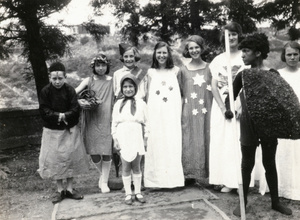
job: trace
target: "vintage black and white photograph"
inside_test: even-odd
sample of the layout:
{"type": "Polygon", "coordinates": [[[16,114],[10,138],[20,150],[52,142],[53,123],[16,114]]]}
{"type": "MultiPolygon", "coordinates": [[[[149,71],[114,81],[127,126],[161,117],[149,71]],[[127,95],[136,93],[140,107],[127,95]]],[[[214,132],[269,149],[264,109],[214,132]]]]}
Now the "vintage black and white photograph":
{"type": "Polygon", "coordinates": [[[150,220],[258,220],[279,220],[300,219],[300,0],[0,0],[0,220],[131,220],[135,219],[150,220]]]}

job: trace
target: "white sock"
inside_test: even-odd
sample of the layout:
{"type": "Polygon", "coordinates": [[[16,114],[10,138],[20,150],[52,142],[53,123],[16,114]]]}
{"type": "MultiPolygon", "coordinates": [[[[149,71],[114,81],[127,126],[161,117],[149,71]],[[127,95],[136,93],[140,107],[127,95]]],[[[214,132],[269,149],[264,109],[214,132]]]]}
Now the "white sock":
{"type": "Polygon", "coordinates": [[[124,185],[125,193],[126,195],[130,195],[132,194],[131,187],[131,175],[127,176],[122,176],[123,183],[124,185]]]}
{"type": "Polygon", "coordinates": [[[141,173],[137,174],[134,174],[133,172],[132,177],[133,175],[133,179],[135,194],[141,194],[141,183],[142,177],[141,173]]]}

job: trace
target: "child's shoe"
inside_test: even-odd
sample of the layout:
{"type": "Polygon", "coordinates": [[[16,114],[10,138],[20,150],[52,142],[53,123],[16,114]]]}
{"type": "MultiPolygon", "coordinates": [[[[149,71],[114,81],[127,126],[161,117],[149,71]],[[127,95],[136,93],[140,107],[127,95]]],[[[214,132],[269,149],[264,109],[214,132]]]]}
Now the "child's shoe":
{"type": "Polygon", "coordinates": [[[228,193],[232,191],[233,189],[234,188],[230,188],[225,186],[225,187],[222,188],[220,192],[224,193],[228,193]]]}
{"type": "Polygon", "coordinates": [[[80,194],[80,193],[73,189],[72,192],[71,192],[67,190],[66,191],[66,195],[65,193],[66,198],[74,199],[75,200],[79,200],[84,198],[84,196],[80,194]]]}
{"type": "Polygon", "coordinates": [[[136,201],[140,202],[141,203],[146,203],[146,202],[143,196],[139,193],[140,194],[136,194],[135,197],[136,201]]]}
{"type": "Polygon", "coordinates": [[[132,200],[132,195],[130,194],[128,195],[126,195],[125,200],[125,204],[130,205],[132,205],[133,201],[132,200]]]}
{"type": "Polygon", "coordinates": [[[52,203],[55,204],[61,202],[65,197],[65,191],[64,190],[60,192],[55,192],[55,193],[52,197],[52,203]]]}

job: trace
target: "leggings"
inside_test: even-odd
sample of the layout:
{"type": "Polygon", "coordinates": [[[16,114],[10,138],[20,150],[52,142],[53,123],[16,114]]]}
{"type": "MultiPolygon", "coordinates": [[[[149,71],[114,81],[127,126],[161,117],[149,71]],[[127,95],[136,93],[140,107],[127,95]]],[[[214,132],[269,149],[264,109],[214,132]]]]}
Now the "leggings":
{"type": "MultiPolygon", "coordinates": [[[[278,196],[278,180],[276,167],[276,163],[275,159],[277,147],[278,141],[277,143],[277,138],[263,137],[265,138],[260,138],[262,150],[262,156],[263,164],[265,171],[266,180],[269,186],[272,203],[276,203],[279,201],[278,196]]],[[[243,189],[245,201],[245,204],[247,204],[247,196],[251,179],[251,175],[255,162],[255,155],[257,146],[249,146],[241,145],[242,157],[242,169],[243,189]]]]}

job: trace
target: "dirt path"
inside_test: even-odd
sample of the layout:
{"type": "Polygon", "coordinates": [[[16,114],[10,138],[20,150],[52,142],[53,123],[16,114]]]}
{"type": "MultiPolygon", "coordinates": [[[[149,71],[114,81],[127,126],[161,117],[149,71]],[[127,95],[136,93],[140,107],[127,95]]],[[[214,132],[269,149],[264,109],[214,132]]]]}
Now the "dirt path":
{"type": "MultiPolygon", "coordinates": [[[[37,172],[38,164],[39,146],[27,146],[22,148],[0,152],[0,155],[7,155],[6,158],[0,161],[2,166],[7,166],[10,170],[7,179],[0,179],[0,220],[31,220],[33,219],[46,220],[51,219],[51,215],[54,207],[50,200],[50,196],[55,190],[55,183],[50,181],[42,180],[37,172]]],[[[271,209],[269,193],[263,196],[259,194],[257,188],[252,188],[249,195],[249,207],[246,216],[248,220],[255,220],[259,219],[268,220],[280,219],[278,220],[300,219],[300,201],[294,201],[281,198],[282,202],[290,207],[293,211],[293,216],[285,216],[271,209]]],[[[236,192],[222,193],[214,191],[212,187],[203,182],[200,186],[216,195],[219,199],[211,199],[208,201],[221,210],[231,219],[235,220],[239,219],[231,213],[238,203],[238,195],[236,192]]],[[[76,179],[75,187],[85,195],[92,196],[100,192],[97,188],[98,174],[95,168],[91,165],[90,173],[83,175],[76,179]]],[[[114,168],[112,167],[111,177],[115,176],[114,168]]]]}

